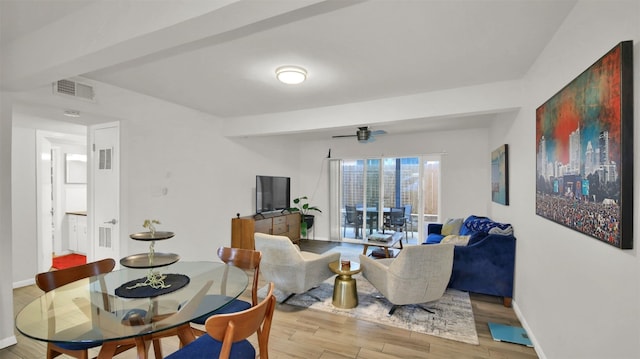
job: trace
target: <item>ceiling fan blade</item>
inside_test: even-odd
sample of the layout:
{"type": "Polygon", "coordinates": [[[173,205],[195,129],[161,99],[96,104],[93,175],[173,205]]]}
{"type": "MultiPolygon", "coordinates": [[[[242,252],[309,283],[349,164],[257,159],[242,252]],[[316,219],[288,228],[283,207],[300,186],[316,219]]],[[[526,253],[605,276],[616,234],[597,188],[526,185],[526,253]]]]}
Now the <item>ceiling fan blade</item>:
{"type": "Polygon", "coordinates": [[[331,137],[334,138],[340,138],[351,137],[355,137],[358,135],[335,135],[331,137]]]}
{"type": "Polygon", "coordinates": [[[382,130],[377,130],[375,131],[371,131],[371,135],[382,135],[387,133],[386,131],[382,130]]]}

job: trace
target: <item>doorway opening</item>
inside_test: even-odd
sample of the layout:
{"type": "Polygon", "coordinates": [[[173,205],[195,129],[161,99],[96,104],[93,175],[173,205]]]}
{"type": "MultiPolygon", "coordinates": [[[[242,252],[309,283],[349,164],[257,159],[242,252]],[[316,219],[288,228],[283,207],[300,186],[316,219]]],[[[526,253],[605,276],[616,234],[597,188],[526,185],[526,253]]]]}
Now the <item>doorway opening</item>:
{"type": "Polygon", "coordinates": [[[52,266],[52,258],[70,254],[79,254],[85,256],[88,251],[87,228],[87,136],[49,131],[36,130],[37,164],[36,172],[37,184],[37,192],[36,196],[37,210],[39,254],[38,271],[49,270],[52,266]]]}

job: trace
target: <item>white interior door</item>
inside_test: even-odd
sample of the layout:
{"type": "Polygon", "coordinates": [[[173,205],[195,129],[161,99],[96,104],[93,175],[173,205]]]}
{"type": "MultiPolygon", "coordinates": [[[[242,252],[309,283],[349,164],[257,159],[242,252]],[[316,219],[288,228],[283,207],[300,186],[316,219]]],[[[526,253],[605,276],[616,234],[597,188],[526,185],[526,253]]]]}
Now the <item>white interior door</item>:
{"type": "Polygon", "coordinates": [[[90,145],[91,173],[93,179],[91,188],[89,188],[90,198],[89,224],[90,245],[89,252],[93,254],[88,259],[92,261],[107,258],[120,258],[120,207],[119,180],[120,176],[119,137],[119,122],[91,126],[90,131],[91,141],[90,145]]]}

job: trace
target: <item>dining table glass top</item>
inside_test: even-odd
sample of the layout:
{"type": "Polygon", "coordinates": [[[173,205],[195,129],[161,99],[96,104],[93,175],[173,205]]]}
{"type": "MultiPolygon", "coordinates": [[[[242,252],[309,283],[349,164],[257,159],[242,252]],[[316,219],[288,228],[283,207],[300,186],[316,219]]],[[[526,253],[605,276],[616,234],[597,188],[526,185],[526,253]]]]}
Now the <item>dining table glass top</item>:
{"type": "Polygon", "coordinates": [[[76,281],[46,293],[24,307],[16,317],[16,327],[22,334],[33,339],[51,342],[98,342],[136,337],[176,327],[189,322],[198,317],[209,314],[227,304],[244,292],[248,284],[248,276],[242,269],[219,262],[189,262],[181,261],[168,266],[150,269],[124,268],[104,274],[76,281]],[[162,295],[139,298],[127,298],[116,295],[116,290],[131,281],[146,278],[150,270],[156,271],[162,274],[175,274],[188,277],[188,283],[181,288],[162,295]]]}

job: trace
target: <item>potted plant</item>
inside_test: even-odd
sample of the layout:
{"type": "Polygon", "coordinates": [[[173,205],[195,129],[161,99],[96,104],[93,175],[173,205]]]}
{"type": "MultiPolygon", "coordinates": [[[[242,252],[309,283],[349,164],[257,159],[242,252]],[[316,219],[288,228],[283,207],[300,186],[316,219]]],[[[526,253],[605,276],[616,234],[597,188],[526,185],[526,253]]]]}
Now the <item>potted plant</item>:
{"type": "Polygon", "coordinates": [[[322,212],[319,208],[315,206],[311,206],[308,202],[308,197],[304,196],[293,199],[293,202],[295,206],[288,209],[291,212],[299,212],[301,215],[301,236],[306,237],[308,229],[312,228],[314,221],[314,215],[310,211],[316,211],[322,213],[322,212]]]}

